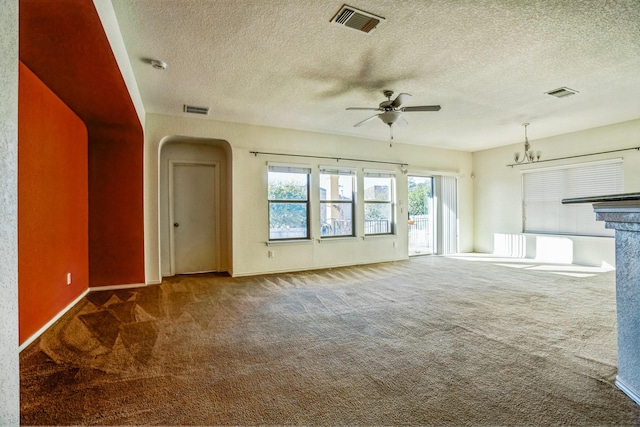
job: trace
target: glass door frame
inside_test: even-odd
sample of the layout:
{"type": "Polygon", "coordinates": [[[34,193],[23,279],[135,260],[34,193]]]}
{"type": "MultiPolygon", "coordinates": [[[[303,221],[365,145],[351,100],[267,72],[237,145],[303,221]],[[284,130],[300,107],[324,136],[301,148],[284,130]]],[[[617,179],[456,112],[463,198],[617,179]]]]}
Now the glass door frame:
{"type": "Polygon", "coordinates": [[[434,253],[435,233],[434,223],[435,218],[434,205],[434,177],[422,175],[407,175],[407,218],[408,222],[407,233],[408,256],[430,255],[434,253]],[[412,181],[418,186],[428,183],[426,194],[421,196],[419,189],[412,189],[412,181]]]}

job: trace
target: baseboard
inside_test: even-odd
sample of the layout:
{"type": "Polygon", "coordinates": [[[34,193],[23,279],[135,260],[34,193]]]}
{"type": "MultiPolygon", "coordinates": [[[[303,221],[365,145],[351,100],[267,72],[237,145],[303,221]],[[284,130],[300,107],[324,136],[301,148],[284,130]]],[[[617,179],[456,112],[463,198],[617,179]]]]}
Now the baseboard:
{"type": "Polygon", "coordinates": [[[39,337],[57,321],[84,298],[88,293],[98,291],[115,290],[144,287],[148,285],[144,283],[135,283],[133,284],[116,285],[97,287],[91,287],[87,289],[72,302],[57,314],[48,322],[19,346],[19,352],[23,351],[26,348],[39,337]]]}
{"type": "Polygon", "coordinates": [[[39,337],[58,320],[71,309],[83,299],[90,291],[90,289],[87,289],[81,293],[75,300],[68,305],[55,316],[41,328],[35,333],[23,342],[19,347],[19,352],[23,351],[26,348],[34,341],[39,337]]]}
{"type": "Polygon", "coordinates": [[[92,287],[88,288],[90,292],[100,291],[111,290],[117,290],[135,288],[144,287],[148,285],[144,283],[132,283],[134,284],[115,285],[92,287]]]}
{"type": "Polygon", "coordinates": [[[366,261],[355,264],[351,262],[347,263],[324,265],[303,267],[290,269],[267,270],[252,272],[244,272],[236,274],[232,274],[230,269],[228,272],[230,276],[235,278],[256,276],[261,275],[278,274],[299,272],[319,270],[348,267],[355,267],[374,264],[387,263],[391,263],[401,261],[405,261],[409,259],[408,255],[407,257],[403,257],[394,259],[387,259],[366,261]]]}
{"type": "Polygon", "coordinates": [[[623,382],[620,378],[616,377],[615,384],[622,391],[637,404],[640,405],[640,393],[639,393],[635,391],[629,386],[623,382]]]}

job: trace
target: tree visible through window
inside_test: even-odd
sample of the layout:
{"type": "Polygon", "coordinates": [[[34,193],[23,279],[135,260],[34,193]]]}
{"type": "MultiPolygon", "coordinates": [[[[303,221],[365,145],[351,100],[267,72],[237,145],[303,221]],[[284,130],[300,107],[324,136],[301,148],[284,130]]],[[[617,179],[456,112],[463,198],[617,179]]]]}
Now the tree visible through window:
{"type": "Polygon", "coordinates": [[[415,179],[409,180],[408,189],[408,212],[410,216],[425,215],[429,215],[429,201],[432,195],[431,179],[419,181],[415,179]]]}
{"type": "Polygon", "coordinates": [[[290,166],[270,166],[268,176],[269,222],[269,240],[288,239],[309,239],[309,177],[310,169],[290,166]]]}

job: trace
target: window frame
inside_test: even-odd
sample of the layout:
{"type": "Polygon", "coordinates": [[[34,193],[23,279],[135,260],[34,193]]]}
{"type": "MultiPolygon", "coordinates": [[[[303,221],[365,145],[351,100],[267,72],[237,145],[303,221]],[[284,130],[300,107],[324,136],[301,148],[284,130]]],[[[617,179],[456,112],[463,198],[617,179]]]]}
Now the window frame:
{"type": "Polygon", "coordinates": [[[380,236],[395,235],[397,229],[396,222],[397,222],[395,205],[396,185],[396,176],[395,172],[388,170],[366,170],[365,168],[363,175],[363,205],[364,235],[365,237],[374,236],[380,236]],[[390,211],[389,226],[389,231],[380,233],[367,233],[367,205],[373,205],[388,206],[390,211]],[[367,199],[366,186],[367,178],[387,178],[390,180],[389,187],[389,200],[381,201],[383,200],[367,199]]]}
{"type": "Polygon", "coordinates": [[[307,165],[296,164],[268,163],[267,172],[267,193],[268,215],[268,242],[298,241],[311,241],[311,202],[310,198],[311,188],[311,166],[307,165]],[[276,238],[272,237],[272,204],[305,204],[305,220],[306,224],[305,231],[305,236],[299,237],[286,237],[276,238]],[[301,175],[306,175],[306,199],[272,199],[270,193],[270,184],[271,186],[270,175],[272,173],[285,173],[301,175]]]}
{"type": "Polygon", "coordinates": [[[320,215],[319,219],[320,231],[320,238],[324,239],[347,238],[356,236],[356,227],[357,223],[356,218],[356,205],[357,189],[356,170],[352,168],[343,168],[324,166],[320,166],[318,174],[318,194],[320,215]],[[323,205],[328,204],[351,205],[351,234],[331,234],[325,235],[323,232],[325,225],[323,222],[323,205]],[[352,182],[351,185],[352,190],[350,199],[346,200],[327,198],[322,199],[322,189],[321,184],[323,175],[336,176],[349,176],[352,182]]]}

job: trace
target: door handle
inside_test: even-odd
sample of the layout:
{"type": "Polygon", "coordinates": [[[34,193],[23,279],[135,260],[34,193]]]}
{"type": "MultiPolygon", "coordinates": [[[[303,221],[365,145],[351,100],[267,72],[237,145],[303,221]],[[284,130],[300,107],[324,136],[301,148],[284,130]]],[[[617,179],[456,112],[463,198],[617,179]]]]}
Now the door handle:
{"type": "Polygon", "coordinates": [[[173,224],[174,227],[178,227],[179,226],[179,222],[178,224],[177,222],[173,224]]]}

